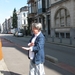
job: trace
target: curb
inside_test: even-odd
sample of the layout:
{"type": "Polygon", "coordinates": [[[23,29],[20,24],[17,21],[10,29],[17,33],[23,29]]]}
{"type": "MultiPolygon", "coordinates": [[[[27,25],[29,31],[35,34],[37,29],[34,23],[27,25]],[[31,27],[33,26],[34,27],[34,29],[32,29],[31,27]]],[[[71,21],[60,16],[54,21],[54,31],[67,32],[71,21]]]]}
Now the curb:
{"type": "Polygon", "coordinates": [[[58,63],[58,59],[49,55],[45,55],[45,59],[53,63],[58,63]]]}

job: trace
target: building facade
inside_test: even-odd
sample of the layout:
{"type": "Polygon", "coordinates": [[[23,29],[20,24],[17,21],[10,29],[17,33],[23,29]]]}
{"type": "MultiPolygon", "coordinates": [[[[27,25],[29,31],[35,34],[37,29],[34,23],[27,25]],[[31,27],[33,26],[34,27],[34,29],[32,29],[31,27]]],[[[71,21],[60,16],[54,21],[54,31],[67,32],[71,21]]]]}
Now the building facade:
{"type": "Polygon", "coordinates": [[[32,21],[33,23],[36,19],[35,16],[37,13],[37,3],[36,5],[37,0],[27,0],[28,8],[28,26],[29,34],[31,34],[31,27],[32,21]]]}
{"type": "Polygon", "coordinates": [[[51,0],[51,36],[57,37],[68,38],[72,37],[73,39],[75,36],[75,20],[74,22],[75,18],[75,0],[51,0]]]}
{"type": "Polygon", "coordinates": [[[75,34],[75,20],[74,22],[75,18],[75,0],[29,0],[27,1],[29,10],[28,17],[30,21],[31,24],[33,21],[36,22],[41,22],[43,26],[43,33],[45,33],[45,35],[50,35],[52,37],[56,37],[61,38],[59,37],[66,38],[70,38],[70,37],[74,38],[75,36],[74,32],[75,34]]]}
{"type": "Polygon", "coordinates": [[[3,30],[2,33],[8,33],[8,20],[6,18],[2,25],[2,29],[3,27],[2,31],[3,30]]]}
{"type": "Polygon", "coordinates": [[[39,22],[43,24],[43,30],[42,28],[43,34],[46,30],[46,18],[45,20],[46,16],[46,2],[45,4],[46,0],[29,0],[27,1],[28,5],[28,21],[30,22],[28,22],[31,27],[31,23],[34,22],[39,22]]]}
{"type": "Polygon", "coordinates": [[[29,7],[25,6],[21,8],[20,9],[17,13],[18,21],[17,19],[18,25],[18,31],[23,30],[24,30],[24,34],[26,30],[28,25],[27,16],[28,12],[28,8],[29,7]]]}
{"type": "Polygon", "coordinates": [[[12,25],[12,17],[8,18],[8,33],[11,33],[11,29],[13,28],[12,25]]]}

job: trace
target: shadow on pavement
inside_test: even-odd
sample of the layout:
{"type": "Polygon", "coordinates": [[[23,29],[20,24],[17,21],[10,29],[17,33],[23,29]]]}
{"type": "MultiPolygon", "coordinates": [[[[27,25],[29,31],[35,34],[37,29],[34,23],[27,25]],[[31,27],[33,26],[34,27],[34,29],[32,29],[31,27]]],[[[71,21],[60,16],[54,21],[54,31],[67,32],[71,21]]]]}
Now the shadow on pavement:
{"type": "Polygon", "coordinates": [[[1,71],[1,75],[22,75],[17,73],[6,71],[1,71]]]}

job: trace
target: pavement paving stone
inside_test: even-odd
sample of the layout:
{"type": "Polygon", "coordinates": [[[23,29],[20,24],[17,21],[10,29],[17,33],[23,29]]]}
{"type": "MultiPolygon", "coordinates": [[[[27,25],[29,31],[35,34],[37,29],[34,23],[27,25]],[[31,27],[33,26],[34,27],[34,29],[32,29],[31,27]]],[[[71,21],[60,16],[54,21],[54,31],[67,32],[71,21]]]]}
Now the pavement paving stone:
{"type": "Polygon", "coordinates": [[[5,63],[4,59],[0,60],[0,75],[11,75],[5,63]]]}

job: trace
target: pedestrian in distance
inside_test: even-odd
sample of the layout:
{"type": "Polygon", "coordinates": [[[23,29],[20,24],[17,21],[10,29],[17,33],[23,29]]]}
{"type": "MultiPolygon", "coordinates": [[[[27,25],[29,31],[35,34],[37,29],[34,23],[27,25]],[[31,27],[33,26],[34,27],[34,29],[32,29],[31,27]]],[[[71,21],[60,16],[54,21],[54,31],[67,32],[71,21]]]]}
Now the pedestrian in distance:
{"type": "Polygon", "coordinates": [[[22,47],[23,49],[28,50],[28,56],[30,60],[30,68],[29,75],[45,75],[44,66],[45,59],[44,46],[45,42],[45,38],[41,30],[42,30],[42,24],[40,23],[32,23],[32,30],[33,34],[30,40],[29,39],[28,47],[22,47]]]}

